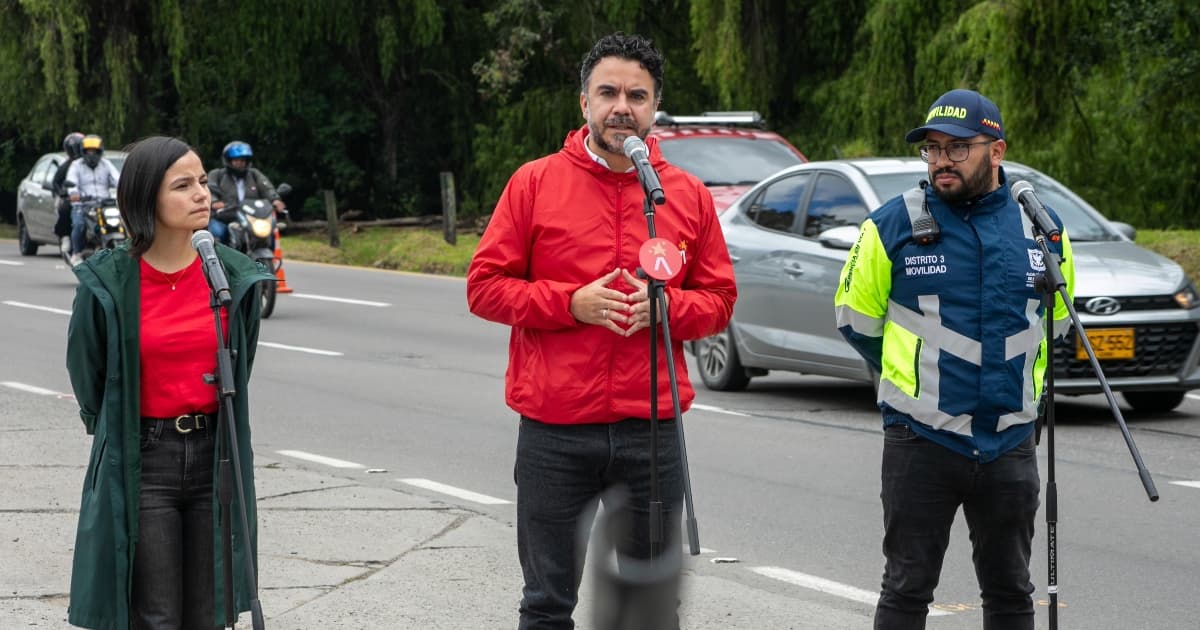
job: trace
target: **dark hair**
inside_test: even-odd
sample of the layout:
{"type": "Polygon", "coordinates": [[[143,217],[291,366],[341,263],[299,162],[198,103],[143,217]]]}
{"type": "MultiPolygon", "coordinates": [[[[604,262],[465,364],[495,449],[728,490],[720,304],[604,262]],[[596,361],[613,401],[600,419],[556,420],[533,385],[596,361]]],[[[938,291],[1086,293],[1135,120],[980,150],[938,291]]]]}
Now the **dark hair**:
{"type": "Polygon", "coordinates": [[[583,58],[580,76],[581,80],[581,91],[586,94],[590,77],[594,68],[604,57],[615,57],[638,62],[654,79],[655,100],[661,100],[663,87],[664,59],[661,53],[654,48],[650,40],[635,34],[627,35],[621,31],[600,38],[583,58]]]}
{"type": "Polygon", "coordinates": [[[127,154],[118,182],[117,201],[130,241],[129,249],[132,255],[139,256],[149,248],[155,237],[155,221],[158,193],[167,170],[182,157],[195,150],[179,138],[161,136],[150,136],[125,147],[127,154]]]}

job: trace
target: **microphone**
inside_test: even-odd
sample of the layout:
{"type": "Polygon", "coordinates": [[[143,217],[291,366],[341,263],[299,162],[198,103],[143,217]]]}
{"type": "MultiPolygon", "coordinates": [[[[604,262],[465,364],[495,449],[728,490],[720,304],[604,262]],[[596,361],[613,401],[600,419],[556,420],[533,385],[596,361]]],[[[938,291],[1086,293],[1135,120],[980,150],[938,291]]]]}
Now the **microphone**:
{"type": "Polygon", "coordinates": [[[1037,197],[1031,184],[1024,180],[1020,180],[1013,183],[1010,189],[1013,199],[1017,201],[1038,230],[1052,242],[1058,242],[1061,238],[1061,233],[1044,206],[1037,197]]]}
{"type": "Polygon", "coordinates": [[[228,282],[225,272],[216,254],[213,236],[209,231],[201,229],[195,232],[192,237],[191,242],[192,247],[197,251],[202,260],[202,269],[213,294],[221,306],[228,306],[232,300],[228,282]]]}
{"type": "Polygon", "coordinates": [[[626,138],[623,143],[623,152],[634,164],[638,178],[642,185],[646,195],[657,205],[665,204],[665,195],[657,173],[650,163],[648,148],[641,138],[634,135],[626,138]]]}

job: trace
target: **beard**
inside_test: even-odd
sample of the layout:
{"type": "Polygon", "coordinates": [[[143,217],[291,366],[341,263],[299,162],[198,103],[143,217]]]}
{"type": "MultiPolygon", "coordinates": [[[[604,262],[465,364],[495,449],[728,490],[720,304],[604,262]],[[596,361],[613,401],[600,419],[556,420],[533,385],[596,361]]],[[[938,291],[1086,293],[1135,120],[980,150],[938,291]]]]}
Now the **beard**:
{"type": "Polygon", "coordinates": [[[934,182],[934,191],[941,200],[948,204],[959,204],[983,195],[991,191],[992,178],[989,160],[982,160],[976,168],[970,172],[964,174],[957,165],[940,169],[930,174],[932,179],[942,173],[950,173],[958,177],[959,181],[957,185],[943,187],[934,182]]]}
{"type": "Polygon", "coordinates": [[[597,147],[606,152],[614,154],[623,154],[623,143],[626,138],[634,135],[644,140],[650,131],[650,127],[639,128],[635,119],[631,116],[615,115],[599,123],[589,118],[588,127],[591,138],[597,147]],[[603,134],[607,130],[615,130],[614,140],[615,145],[607,140],[603,134]]]}

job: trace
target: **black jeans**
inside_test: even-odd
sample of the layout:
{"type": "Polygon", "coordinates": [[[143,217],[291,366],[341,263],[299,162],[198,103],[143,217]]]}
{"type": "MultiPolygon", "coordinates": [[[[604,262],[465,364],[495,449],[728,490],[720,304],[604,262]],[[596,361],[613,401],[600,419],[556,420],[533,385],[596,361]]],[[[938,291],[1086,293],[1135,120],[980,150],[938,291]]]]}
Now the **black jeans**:
{"type": "MultiPolygon", "coordinates": [[[[648,506],[650,495],[650,423],[643,419],[627,419],[611,424],[554,425],[521,418],[516,459],[518,550],[525,582],[520,609],[519,630],[573,630],[572,614],[576,606],[586,550],[579,547],[581,516],[590,503],[609,488],[623,485],[629,494],[628,508],[633,521],[630,533],[616,545],[621,553],[633,558],[650,558],[648,506]]],[[[668,545],[679,545],[682,479],[677,436],[674,420],[659,423],[659,480],[663,505],[663,550],[668,545]]]]}
{"type": "Polygon", "coordinates": [[[134,630],[210,630],[217,626],[214,609],[213,484],[214,426],[186,434],[178,433],[169,421],[143,421],[141,449],[142,462],[138,540],[134,558],[131,620],[134,630]]]}
{"type": "Polygon", "coordinates": [[[976,463],[930,441],[920,438],[905,424],[886,428],[882,464],[882,497],[885,527],[883,546],[886,563],[874,623],[875,630],[922,630],[939,576],[957,506],[962,504],[973,548],[972,556],[981,592],[985,630],[1033,630],[1034,620],[1029,564],[1040,486],[1033,435],[1019,447],[986,464],[976,463]]]}

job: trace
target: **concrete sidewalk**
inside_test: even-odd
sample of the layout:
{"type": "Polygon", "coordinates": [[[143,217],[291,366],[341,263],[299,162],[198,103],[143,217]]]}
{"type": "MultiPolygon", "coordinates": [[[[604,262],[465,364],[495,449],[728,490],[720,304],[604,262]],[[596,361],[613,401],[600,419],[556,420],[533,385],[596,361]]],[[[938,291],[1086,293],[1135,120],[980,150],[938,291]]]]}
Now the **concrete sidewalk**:
{"type": "MultiPolygon", "coordinates": [[[[515,528],[490,516],[399,489],[381,486],[360,472],[338,476],[305,468],[267,451],[256,453],[260,552],[259,595],[269,629],[301,630],[322,628],[464,630],[515,628],[522,581],[516,555],[515,528]]],[[[47,418],[46,398],[0,390],[0,628],[69,629],[66,619],[71,562],[80,493],[91,442],[74,416],[73,400],[56,400],[54,418],[47,418]]],[[[682,616],[684,629],[833,630],[870,627],[872,610],[754,576],[737,565],[713,564],[703,557],[689,558],[684,580],[682,616]]],[[[577,618],[580,630],[591,629],[589,586],[586,577],[577,618]]],[[[249,616],[243,613],[237,627],[251,628],[249,616]]]]}

